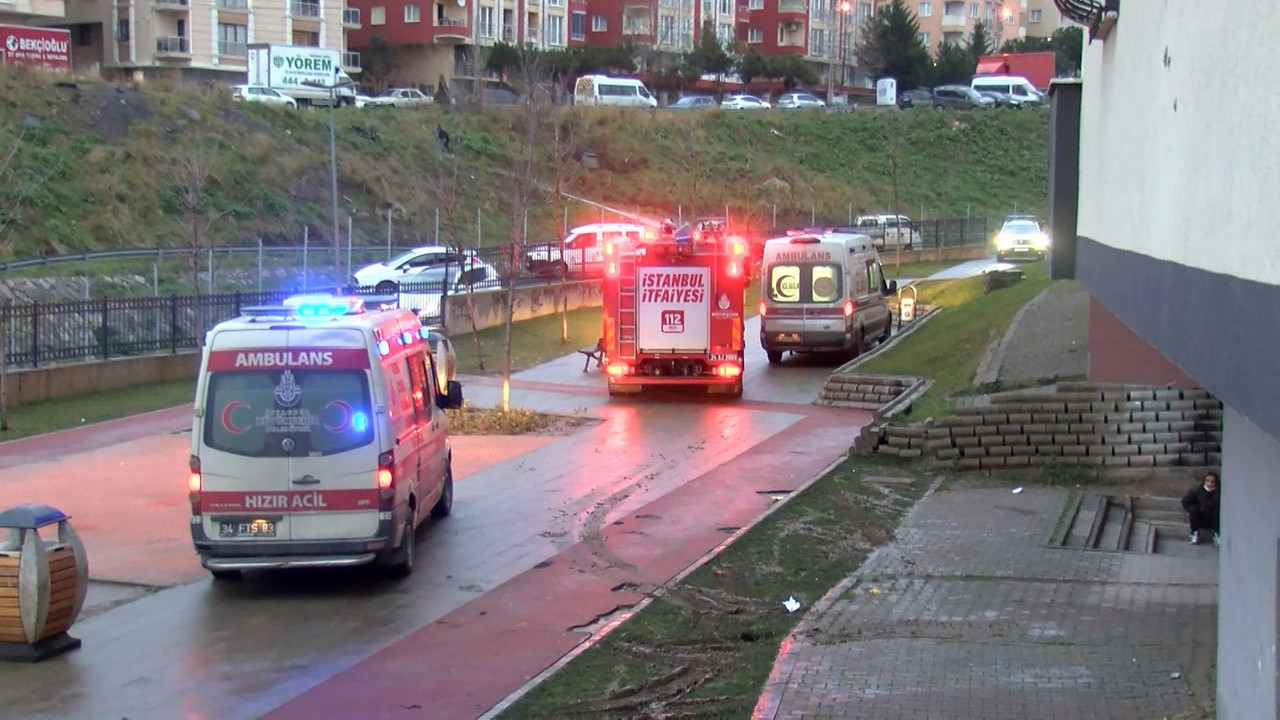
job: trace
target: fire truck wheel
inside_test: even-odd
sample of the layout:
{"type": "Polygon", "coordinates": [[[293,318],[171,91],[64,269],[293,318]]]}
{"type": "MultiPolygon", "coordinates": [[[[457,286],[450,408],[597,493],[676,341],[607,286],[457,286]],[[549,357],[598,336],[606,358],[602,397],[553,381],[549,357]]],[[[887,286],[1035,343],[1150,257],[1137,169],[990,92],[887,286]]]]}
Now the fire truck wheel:
{"type": "Polygon", "coordinates": [[[766,353],[769,364],[773,365],[780,364],[782,360],[783,354],[783,350],[766,349],[766,353]]]}

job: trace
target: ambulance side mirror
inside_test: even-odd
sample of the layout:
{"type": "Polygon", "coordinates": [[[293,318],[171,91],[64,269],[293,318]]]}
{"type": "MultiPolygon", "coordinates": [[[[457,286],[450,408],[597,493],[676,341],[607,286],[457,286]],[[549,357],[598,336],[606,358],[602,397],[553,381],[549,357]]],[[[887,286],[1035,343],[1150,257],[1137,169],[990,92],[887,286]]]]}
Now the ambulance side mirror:
{"type": "Polygon", "coordinates": [[[436,405],[442,409],[457,409],[462,407],[463,403],[463,395],[461,383],[455,380],[449,380],[446,384],[444,393],[436,395],[436,405]]]}
{"type": "Polygon", "coordinates": [[[886,294],[893,294],[897,292],[898,285],[896,280],[890,280],[888,284],[888,289],[886,294]]]}

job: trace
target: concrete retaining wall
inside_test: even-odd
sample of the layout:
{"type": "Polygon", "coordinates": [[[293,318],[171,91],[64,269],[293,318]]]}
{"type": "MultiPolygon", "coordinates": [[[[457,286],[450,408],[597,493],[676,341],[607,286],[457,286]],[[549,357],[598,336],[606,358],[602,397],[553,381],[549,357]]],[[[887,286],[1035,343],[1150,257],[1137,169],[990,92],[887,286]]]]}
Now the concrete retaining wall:
{"type": "MultiPolygon", "coordinates": [[[[514,300],[514,320],[519,321],[554,313],[559,311],[558,299],[564,297],[568,304],[568,311],[586,307],[600,307],[602,303],[602,284],[598,281],[574,281],[560,284],[516,288],[514,300]]],[[[476,329],[484,329],[505,323],[505,305],[507,294],[505,290],[486,290],[471,293],[471,305],[475,308],[476,329]]],[[[466,295],[451,295],[445,299],[444,308],[445,329],[447,334],[456,335],[470,332],[472,328],[466,295]]]]}
{"type": "Polygon", "coordinates": [[[199,367],[200,353],[194,350],[176,354],[121,358],[98,362],[81,363],[10,371],[6,379],[7,403],[14,405],[88,394],[128,386],[195,378],[199,367]]]}
{"type": "Polygon", "coordinates": [[[1003,394],[988,404],[958,408],[957,415],[940,419],[936,424],[919,423],[904,427],[884,426],[870,443],[878,452],[905,457],[928,456],[961,470],[1021,468],[1051,464],[1094,466],[1102,468],[1140,468],[1182,466],[1220,466],[1223,406],[1205,390],[1084,383],[1061,383],[1055,392],[1031,391],[1003,394]]]}

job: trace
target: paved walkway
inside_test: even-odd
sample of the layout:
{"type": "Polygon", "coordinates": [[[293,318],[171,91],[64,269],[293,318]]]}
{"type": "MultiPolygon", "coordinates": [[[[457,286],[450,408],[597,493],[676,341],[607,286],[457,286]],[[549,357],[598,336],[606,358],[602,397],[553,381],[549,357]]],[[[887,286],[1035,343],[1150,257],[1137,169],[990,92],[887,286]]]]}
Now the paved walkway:
{"type": "Polygon", "coordinates": [[[1168,556],[1052,548],[1046,546],[1069,495],[1065,489],[1031,488],[1016,494],[1004,486],[930,493],[909,514],[893,542],[874,553],[858,574],[831,591],[799,624],[776,665],[755,712],[756,719],[843,718],[982,718],[986,720],[1201,717],[1200,707],[1213,698],[1209,670],[1216,642],[1217,552],[1211,545],[1168,556]]]}
{"type": "Polygon", "coordinates": [[[1084,377],[1088,371],[1088,293],[1078,281],[1057,282],[1039,294],[1019,312],[1000,346],[1001,352],[996,376],[1005,387],[1052,383],[1058,380],[1084,377]]]}

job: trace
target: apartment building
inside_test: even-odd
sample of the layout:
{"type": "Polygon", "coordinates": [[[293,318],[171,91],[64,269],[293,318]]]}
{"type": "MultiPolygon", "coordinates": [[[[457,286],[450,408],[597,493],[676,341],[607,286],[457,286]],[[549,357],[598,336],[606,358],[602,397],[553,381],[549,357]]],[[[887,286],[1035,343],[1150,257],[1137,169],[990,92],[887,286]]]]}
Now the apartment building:
{"type": "Polygon", "coordinates": [[[72,29],[74,71],[79,74],[98,74],[110,78],[140,78],[162,76],[230,82],[244,82],[248,43],[273,43],[319,46],[342,49],[344,67],[350,74],[360,71],[359,54],[347,52],[346,32],[359,26],[359,12],[344,6],[342,0],[112,0],[67,0],[65,19],[54,24],[72,29]]]}
{"type": "MultiPolygon", "coordinates": [[[[1222,720],[1260,720],[1280,718],[1280,480],[1280,387],[1274,372],[1280,329],[1269,314],[1280,305],[1280,247],[1270,237],[1280,221],[1280,171],[1271,152],[1276,103],[1259,99],[1254,83],[1224,83],[1223,58],[1259,77],[1272,62],[1271,31],[1280,21],[1280,4],[1251,3],[1247,23],[1241,23],[1240,5],[1208,3],[1108,3],[1058,3],[1070,13],[1093,9],[1093,17],[1073,18],[1094,29],[1084,47],[1081,80],[1056,84],[1052,92],[1050,208],[1055,240],[1051,266],[1058,277],[1076,276],[1092,296],[1089,319],[1089,376],[1096,381],[1203,386],[1223,402],[1221,450],[1221,549],[1207,548],[1217,571],[1216,717],[1222,720]],[[1068,200],[1078,187],[1078,209],[1068,200]]],[[[1160,614],[1162,599],[1131,605],[1134,613],[1160,614]]]]}
{"type": "Polygon", "coordinates": [[[66,11],[66,0],[0,0],[0,24],[31,25],[52,25],[64,18],[66,11]]]}
{"type": "Polygon", "coordinates": [[[1070,24],[1054,4],[1052,0],[1026,0],[1023,25],[1026,30],[1026,35],[1032,37],[1051,37],[1058,28],[1070,24]]]}
{"type": "MultiPolygon", "coordinates": [[[[908,5],[916,14],[919,24],[921,41],[935,56],[943,43],[952,43],[967,47],[975,25],[981,21],[986,28],[994,49],[998,49],[1005,41],[1025,37],[1028,33],[1024,22],[1031,0],[909,0],[908,5]]],[[[1052,5],[1051,0],[1036,0],[1042,3],[1052,5]]]]}

